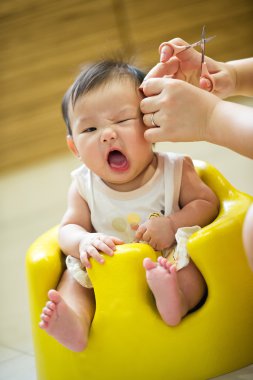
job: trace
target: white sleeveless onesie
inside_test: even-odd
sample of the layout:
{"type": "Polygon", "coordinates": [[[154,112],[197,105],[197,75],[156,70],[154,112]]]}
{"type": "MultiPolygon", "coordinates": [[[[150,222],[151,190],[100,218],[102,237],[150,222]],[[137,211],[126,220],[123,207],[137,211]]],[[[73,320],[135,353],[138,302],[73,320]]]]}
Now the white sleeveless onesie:
{"type": "MultiPolygon", "coordinates": [[[[91,222],[96,232],[102,232],[107,235],[117,236],[126,243],[130,243],[134,241],[135,232],[140,224],[144,223],[150,216],[151,214],[167,216],[179,210],[179,201],[182,173],[183,157],[185,156],[172,153],[156,153],[158,161],[157,168],[152,178],[142,187],[132,191],[126,192],[119,192],[110,188],[95,174],[83,165],[71,173],[73,180],[76,181],[77,187],[80,194],[87,203],[89,207],[91,215],[91,222]]],[[[66,262],[67,266],[79,283],[86,287],[92,287],[87,274],[82,268],[79,260],[68,255],[66,262]]],[[[181,256],[181,263],[176,268],[180,269],[188,264],[189,260],[187,252],[184,252],[181,256]]],[[[186,231],[187,237],[195,232],[197,228],[188,227],[186,231]]],[[[178,229],[176,236],[177,241],[177,235],[185,236],[185,232],[178,229]]],[[[185,246],[185,250],[181,248],[181,251],[187,251],[185,246]]]]}

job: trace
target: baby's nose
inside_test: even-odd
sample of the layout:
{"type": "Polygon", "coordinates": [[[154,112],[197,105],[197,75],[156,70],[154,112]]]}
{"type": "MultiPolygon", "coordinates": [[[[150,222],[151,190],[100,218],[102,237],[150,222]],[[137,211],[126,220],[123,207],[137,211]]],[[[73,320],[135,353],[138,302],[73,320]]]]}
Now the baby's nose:
{"type": "Polygon", "coordinates": [[[104,128],[101,134],[101,141],[104,142],[108,142],[112,140],[115,140],[116,138],[116,131],[111,127],[107,127],[105,128],[104,128]]]}

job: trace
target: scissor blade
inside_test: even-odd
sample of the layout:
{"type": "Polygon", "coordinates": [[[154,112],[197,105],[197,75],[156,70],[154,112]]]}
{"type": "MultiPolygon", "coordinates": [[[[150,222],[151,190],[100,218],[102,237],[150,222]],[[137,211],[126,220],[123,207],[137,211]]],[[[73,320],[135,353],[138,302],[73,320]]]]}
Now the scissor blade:
{"type": "Polygon", "coordinates": [[[209,42],[210,41],[216,37],[216,35],[212,36],[211,36],[207,38],[205,38],[205,43],[209,42]]]}
{"type": "Polygon", "coordinates": [[[205,24],[202,29],[201,38],[201,55],[202,53],[201,59],[201,63],[204,63],[205,55],[205,41],[206,43],[205,38],[205,24]]]}
{"type": "MultiPolygon", "coordinates": [[[[202,39],[194,43],[187,46],[187,49],[191,48],[189,47],[193,47],[200,46],[202,43],[202,39]]],[[[206,43],[212,40],[212,39],[216,37],[215,35],[213,36],[211,36],[207,38],[205,38],[205,43],[206,43]]]]}

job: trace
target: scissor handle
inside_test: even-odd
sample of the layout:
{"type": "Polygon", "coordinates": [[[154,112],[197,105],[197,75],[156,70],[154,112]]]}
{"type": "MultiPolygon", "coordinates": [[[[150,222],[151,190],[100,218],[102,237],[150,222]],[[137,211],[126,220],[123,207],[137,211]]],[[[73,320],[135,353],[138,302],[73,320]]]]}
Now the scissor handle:
{"type": "Polygon", "coordinates": [[[201,65],[201,72],[200,79],[204,78],[208,80],[210,84],[210,87],[208,89],[209,92],[212,92],[214,88],[214,82],[211,75],[210,74],[208,70],[206,62],[203,62],[201,65]]]}

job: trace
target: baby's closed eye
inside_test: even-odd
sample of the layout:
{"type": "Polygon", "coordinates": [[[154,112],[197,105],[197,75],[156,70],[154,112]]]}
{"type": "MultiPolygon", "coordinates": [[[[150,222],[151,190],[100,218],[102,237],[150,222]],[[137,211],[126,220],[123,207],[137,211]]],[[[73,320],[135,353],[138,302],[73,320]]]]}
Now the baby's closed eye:
{"type": "Polygon", "coordinates": [[[84,129],[83,129],[81,133],[87,133],[92,132],[97,130],[97,128],[95,127],[88,127],[84,129]]]}

